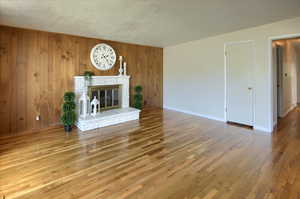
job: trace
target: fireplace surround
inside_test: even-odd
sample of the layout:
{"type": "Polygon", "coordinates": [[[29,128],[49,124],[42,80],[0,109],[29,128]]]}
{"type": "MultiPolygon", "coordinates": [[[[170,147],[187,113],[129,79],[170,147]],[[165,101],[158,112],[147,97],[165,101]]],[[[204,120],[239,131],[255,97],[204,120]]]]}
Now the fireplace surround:
{"type": "Polygon", "coordinates": [[[77,112],[79,116],[79,106],[78,101],[83,92],[87,92],[91,100],[95,96],[100,102],[100,112],[95,116],[89,115],[85,117],[78,117],[76,124],[79,129],[83,131],[89,130],[132,120],[136,120],[139,119],[139,114],[140,110],[133,108],[129,107],[129,84],[130,76],[121,75],[119,76],[92,76],[89,86],[86,82],[83,76],[74,76],[74,91],[76,96],[77,108],[77,112]]]}
{"type": "Polygon", "coordinates": [[[130,76],[124,76],[120,75],[122,76],[92,76],[91,81],[89,85],[87,85],[83,76],[75,76],[74,79],[74,90],[77,98],[81,97],[82,92],[86,92],[88,91],[88,87],[103,86],[119,86],[121,95],[120,98],[120,108],[124,108],[129,107],[129,84],[130,76]]]}

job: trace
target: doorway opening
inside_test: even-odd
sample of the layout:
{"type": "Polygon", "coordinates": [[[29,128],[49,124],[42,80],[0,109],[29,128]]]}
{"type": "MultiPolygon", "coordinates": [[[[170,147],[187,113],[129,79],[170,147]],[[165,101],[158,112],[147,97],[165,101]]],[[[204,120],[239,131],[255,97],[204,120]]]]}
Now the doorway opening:
{"type": "Polygon", "coordinates": [[[291,38],[276,39],[272,40],[272,46],[273,84],[273,127],[281,121],[280,120],[288,115],[292,111],[299,106],[300,100],[300,37],[295,37],[291,38]]]}

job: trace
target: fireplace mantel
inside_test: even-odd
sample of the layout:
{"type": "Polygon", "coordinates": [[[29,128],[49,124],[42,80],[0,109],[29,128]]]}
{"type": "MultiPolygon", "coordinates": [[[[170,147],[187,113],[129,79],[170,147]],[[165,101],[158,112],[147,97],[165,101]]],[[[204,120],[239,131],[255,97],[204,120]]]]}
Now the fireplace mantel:
{"type": "Polygon", "coordinates": [[[89,86],[93,86],[110,85],[121,85],[121,92],[122,97],[121,100],[121,104],[120,104],[122,108],[126,108],[129,107],[129,82],[130,76],[92,76],[91,84],[87,85],[86,85],[85,81],[84,76],[75,76],[74,79],[74,84],[75,82],[74,89],[77,98],[79,98],[84,90],[86,93],[88,85],[89,86]]]}

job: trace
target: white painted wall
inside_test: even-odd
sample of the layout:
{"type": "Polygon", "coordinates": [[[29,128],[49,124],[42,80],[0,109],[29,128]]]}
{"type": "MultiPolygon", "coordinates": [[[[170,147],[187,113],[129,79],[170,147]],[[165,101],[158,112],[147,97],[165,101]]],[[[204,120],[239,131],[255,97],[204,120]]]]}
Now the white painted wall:
{"type": "Polygon", "coordinates": [[[271,107],[270,103],[272,99],[270,93],[271,86],[270,84],[271,80],[269,75],[270,71],[269,65],[270,59],[269,55],[270,45],[269,38],[289,34],[296,34],[300,33],[300,17],[292,19],[278,22],[266,25],[209,38],[185,43],[179,45],[171,46],[164,48],[164,107],[170,108],[222,120],[224,116],[224,46],[225,42],[252,40],[255,42],[256,56],[256,64],[254,68],[254,73],[255,109],[254,107],[255,116],[254,123],[256,128],[268,131],[272,130],[271,113],[271,107]]]}
{"type": "Polygon", "coordinates": [[[289,40],[285,42],[283,46],[284,50],[283,57],[284,62],[283,67],[283,100],[282,107],[283,113],[282,111],[281,117],[285,116],[296,106],[297,102],[297,61],[295,41],[293,40],[289,40]]]}
{"type": "Polygon", "coordinates": [[[300,103],[300,39],[298,39],[298,44],[297,42],[295,50],[296,55],[296,59],[297,75],[297,103],[300,103]]]}
{"type": "MultiPolygon", "coordinates": [[[[298,90],[299,88],[298,83],[300,80],[300,73],[299,69],[300,64],[299,59],[300,55],[298,52],[298,47],[300,44],[300,39],[284,39],[280,40],[273,41],[273,66],[275,70],[276,68],[276,58],[277,54],[276,53],[276,46],[280,46],[282,50],[282,55],[279,55],[282,62],[282,81],[281,106],[279,116],[284,117],[297,105],[298,95],[298,90]]],[[[274,105],[274,109],[275,111],[273,116],[275,121],[277,121],[277,102],[276,97],[277,93],[277,89],[278,88],[274,87],[274,98],[276,102],[274,105]]],[[[274,77],[276,78],[276,69],[274,72],[274,77]]],[[[277,80],[274,78],[274,86],[277,80]]]]}

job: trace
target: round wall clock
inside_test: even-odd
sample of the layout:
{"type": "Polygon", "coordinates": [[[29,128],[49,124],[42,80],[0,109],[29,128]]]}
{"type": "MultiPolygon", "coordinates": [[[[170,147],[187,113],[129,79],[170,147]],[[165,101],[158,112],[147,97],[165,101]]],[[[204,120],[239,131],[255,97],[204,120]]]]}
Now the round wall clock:
{"type": "Polygon", "coordinates": [[[113,48],[106,44],[102,43],[97,45],[91,50],[91,52],[90,56],[92,64],[98,69],[101,70],[107,70],[111,69],[114,65],[116,61],[116,54],[113,48]]]}

